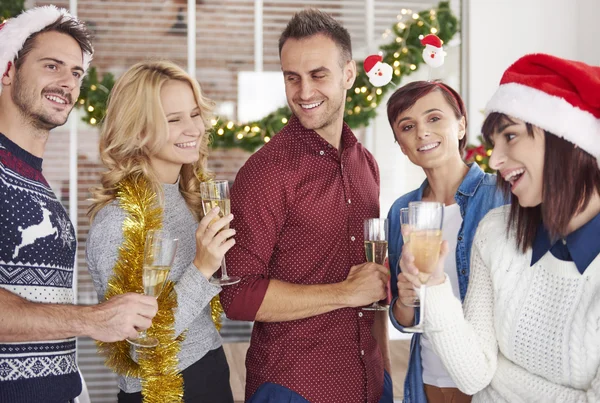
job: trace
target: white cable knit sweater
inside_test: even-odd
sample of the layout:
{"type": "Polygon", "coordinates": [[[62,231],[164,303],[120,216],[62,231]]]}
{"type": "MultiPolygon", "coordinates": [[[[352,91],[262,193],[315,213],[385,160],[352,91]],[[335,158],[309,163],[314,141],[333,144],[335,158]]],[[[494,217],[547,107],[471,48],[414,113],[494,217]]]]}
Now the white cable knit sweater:
{"type": "Polygon", "coordinates": [[[463,312],[460,301],[454,297],[448,279],[444,284],[428,288],[425,304],[427,322],[442,332],[428,334],[435,350],[459,388],[466,393],[475,395],[473,402],[505,402],[509,403],[554,402],[600,402],[600,254],[590,265],[583,274],[579,273],[574,263],[557,260],[549,251],[531,268],[531,249],[525,255],[517,251],[515,233],[506,234],[506,225],[510,206],[504,206],[491,211],[480,223],[473,244],[470,281],[463,312]]]}

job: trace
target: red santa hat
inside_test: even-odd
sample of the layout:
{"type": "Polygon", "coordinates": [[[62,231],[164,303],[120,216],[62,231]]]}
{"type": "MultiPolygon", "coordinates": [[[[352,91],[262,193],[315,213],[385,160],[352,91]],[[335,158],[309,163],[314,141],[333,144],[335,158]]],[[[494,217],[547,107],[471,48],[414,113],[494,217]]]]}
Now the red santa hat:
{"type": "Polygon", "coordinates": [[[369,55],[364,61],[363,65],[365,72],[369,73],[374,66],[379,62],[383,62],[383,57],[380,55],[369,55]]]}
{"type": "Polygon", "coordinates": [[[420,41],[423,46],[429,45],[433,46],[437,48],[442,48],[443,45],[441,39],[437,36],[433,34],[428,34],[420,41]]]}
{"type": "MultiPolygon", "coordinates": [[[[23,12],[16,17],[6,20],[0,27],[0,76],[5,75],[9,68],[11,63],[13,63],[28,38],[32,35],[42,30],[62,17],[63,21],[72,20],[78,20],[65,9],[60,9],[53,5],[37,7],[23,12]]],[[[83,52],[83,67],[86,72],[92,59],[93,53],[83,52]]],[[[0,94],[2,91],[2,85],[0,81],[0,94]]]]}
{"type": "Polygon", "coordinates": [[[587,65],[581,62],[563,59],[545,54],[530,54],[519,59],[505,71],[499,87],[486,106],[486,115],[493,112],[499,112],[524,121],[539,127],[567,140],[597,158],[600,164],[600,67],[587,65]]]}

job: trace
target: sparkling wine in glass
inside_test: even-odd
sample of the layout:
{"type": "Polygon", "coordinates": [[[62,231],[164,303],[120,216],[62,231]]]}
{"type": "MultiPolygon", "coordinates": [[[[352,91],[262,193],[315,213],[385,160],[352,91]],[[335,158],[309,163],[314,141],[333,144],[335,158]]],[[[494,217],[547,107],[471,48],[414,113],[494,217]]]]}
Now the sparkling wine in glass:
{"type": "MultiPolygon", "coordinates": [[[[150,230],[147,234],[145,242],[142,279],[144,290],[144,294],[157,298],[160,294],[168,278],[178,244],[178,239],[174,239],[170,237],[163,230],[150,230]]],[[[157,339],[146,334],[146,331],[141,331],[135,339],[127,339],[128,342],[139,347],[156,347],[159,343],[157,339]]]]}
{"type": "MultiPolygon", "coordinates": [[[[384,264],[387,255],[388,243],[388,223],[387,219],[373,218],[364,221],[364,242],[366,258],[367,262],[373,262],[382,265],[384,264]]],[[[374,302],[370,305],[361,309],[366,310],[387,310],[387,307],[381,305],[377,302],[374,302]]]]}
{"type": "MultiPolygon", "coordinates": [[[[403,243],[405,244],[409,242],[410,235],[409,214],[409,208],[401,208],[400,211],[401,235],[402,235],[403,243]]],[[[420,301],[417,293],[413,300],[408,303],[402,303],[406,306],[411,307],[420,307],[420,301]]],[[[417,288],[414,290],[418,292],[417,288]]]]}
{"type": "MultiPolygon", "coordinates": [[[[220,208],[217,219],[226,216],[230,214],[230,197],[228,180],[215,180],[214,181],[204,182],[200,183],[200,189],[204,214],[208,214],[212,209],[218,206],[220,208]]],[[[239,277],[227,275],[225,257],[223,257],[221,265],[222,274],[220,278],[211,277],[210,282],[217,285],[223,286],[236,284],[240,281],[239,277]]],[[[224,229],[229,228],[228,224],[224,229]]]]}
{"type": "Polygon", "coordinates": [[[438,331],[426,325],[425,310],[425,299],[427,287],[426,285],[432,274],[435,270],[438,263],[440,250],[442,239],[442,231],[444,211],[444,207],[442,203],[434,202],[411,202],[409,205],[409,224],[411,229],[410,233],[409,248],[415,259],[414,264],[418,268],[419,272],[418,276],[421,283],[419,290],[420,309],[420,322],[415,326],[403,328],[407,332],[418,333],[438,331]]]}

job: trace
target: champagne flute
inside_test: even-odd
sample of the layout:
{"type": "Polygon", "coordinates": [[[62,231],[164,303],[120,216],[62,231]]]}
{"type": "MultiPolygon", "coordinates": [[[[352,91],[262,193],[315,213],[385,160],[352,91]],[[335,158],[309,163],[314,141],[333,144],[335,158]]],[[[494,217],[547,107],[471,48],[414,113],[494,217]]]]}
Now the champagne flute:
{"type": "MultiPolygon", "coordinates": [[[[220,209],[218,214],[219,218],[224,217],[230,214],[230,194],[228,181],[224,180],[213,180],[215,181],[204,182],[200,183],[200,189],[204,214],[208,214],[212,209],[218,206],[220,209]]],[[[227,275],[225,257],[223,257],[221,265],[222,274],[220,278],[211,277],[210,282],[213,284],[223,286],[232,285],[237,283],[241,280],[239,277],[227,275]]],[[[230,228],[228,224],[224,229],[230,228]]],[[[217,217],[214,221],[218,219],[217,217]]]]}
{"type": "Polygon", "coordinates": [[[423,333],[425,330],[429,332],[438,330],[426,326],[425,309],[426,284],[436,268],[438,263],[442,237],[442,231],[444,211],[444,207],[442,203],[434,202],[409,202],[409,223],[411,230],[410,235],[409,248],[414,257],[414,264],[418,268],[419,272],[418,276],[421,283],[419,290],[419,298],[421,307],[419,323],[415,326],[409,327],[405,327],[404,331],[412,333],[423,333]]]}
{"type": "MultiPolygon", "coordinates": [[[[163,230],[150,230],[147,234],[145,242],[143,261],[143,280],[144,294],[158,298],[168,277],[175,255],[178,243],[178,239],[170,238],[163,230]]],[[[135,339],[126,339],[131,344],[140,347],[156,347],[159,343],[157,339],[146,334],[146,331],[141,331],[135,339]]]]}
{"type": "MultiPolygon", "coordinates": [[[[388,219],[372,218],[364,220],[364,242],[366,257],[367,261],[383,265],[387,256],[388,242],[388,219]]],[[[373,302],[371,305],[361,308],[364,310],[372,310],[376,311],[381,310],[387,310],[387,307],[381,305],[377,302],[373,302]]]]}
{"type": "MultiPolygon", "coordinates": [[[[409,208],[401,208],[400,211],[401,235],[402,235],[403,243],[405,244],[409,242],[410,233],[409,216],[409,208]]],[[[411,307],[420,307],[420,302],[419,297],[417,294],[410,303],[402,303],[406,306],[411,307]]],[[[414,291],[419,291],[416,287],[414,291]]]]}

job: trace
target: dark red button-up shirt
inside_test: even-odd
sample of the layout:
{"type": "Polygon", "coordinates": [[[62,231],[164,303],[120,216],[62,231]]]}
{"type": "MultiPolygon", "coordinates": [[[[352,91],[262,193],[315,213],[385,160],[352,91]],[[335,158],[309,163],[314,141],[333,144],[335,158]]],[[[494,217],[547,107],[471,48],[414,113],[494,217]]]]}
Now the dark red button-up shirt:
{"type": "MultiPolygon", "coordinates": [[[[221,296],[223,305],[229,319],[253,320],[262,302],[271,278],[298,284],[327,284],[345,281],[351,266],[365,262],[363,239],[363,220],[379,216],[379,176],[377,164],[372,155],[358,142],[348,126],[343,126],[341,155],[314,131],[305,129],[293,116],[288,125],[267,144],[250,158],[238,174],[231,192],[231,204],[234,217],[232,227],[236,229],[236,244],[227,255],[228,273],[243,278],[237,285],[224,287],[221,296]]],[[[371,333],[374,317],[373,311],[364,311],[359,308],[346,308],[300,320],[267,323],[255,322],[246,361],[247,371],[246,398],[250,398],[262,383],[273,382],[282,385],[300,394],[313,403],[350,403],[359,402],[378,403],[382,393],[384,372],[382,354],[371,333]]]]}

